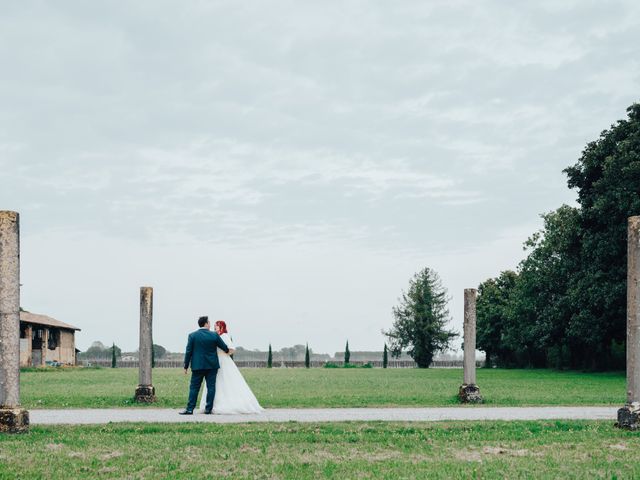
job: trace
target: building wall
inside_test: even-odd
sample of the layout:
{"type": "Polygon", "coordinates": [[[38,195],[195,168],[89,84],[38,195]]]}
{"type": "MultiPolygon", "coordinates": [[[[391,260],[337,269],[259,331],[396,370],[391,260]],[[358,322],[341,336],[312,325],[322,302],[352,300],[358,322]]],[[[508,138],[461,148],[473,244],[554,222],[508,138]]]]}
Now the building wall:
{"type": "Polygon", "coordinates": [[[74,365],[75,363],[75,354],[74,333],[70,331],[60,330],[60,342],[55,350],[46,349],[46,361],[56,361],[60,363],[74,365]]]}
{"type": "MultiPolygon", "coordinates": [[[[54,349],[44,348],[45,361],[56,361],[63,364],[71,365],[75,365],[75,332],[67,330],[60,330],[60,340],[58,346],[54,349]]],[[[31,358],[32,353],[31,346],[31,339],[20,339],[20,366],[31,366],[32,363],[31,358]]]]}
{"type": "Polygon", "coordinates": [[[58,350],[59,359],[59,363],[75,365],[75,347],[74,332],[70,331],[66,331],[62,330],[60,334],[60,346],[55,350],[58,350]]]}

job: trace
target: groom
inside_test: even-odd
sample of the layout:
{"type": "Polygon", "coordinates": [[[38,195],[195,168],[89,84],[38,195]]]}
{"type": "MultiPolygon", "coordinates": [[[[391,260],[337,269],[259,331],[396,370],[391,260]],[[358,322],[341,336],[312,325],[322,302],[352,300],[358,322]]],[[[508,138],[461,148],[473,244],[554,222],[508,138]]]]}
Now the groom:
{"type": "Polygon", "coordinates": [[[218,334],[210,331],[210,324],[207,316],[203,316],[198,319],[199,329],[189,334],[184,361],[184,372],[186,376],[190,363],[192,372],[188,402],[185,410],[178,413],[182,415],[192,415],[196,404],[197,396],[201,387],[203,379],[206,379],[207,391],[206,404],[204,414],[211,414],[215,395],[216,376],[219,368],[219,362],[217,352],[217,346],[227,354],[230,350],[218,334]]]}

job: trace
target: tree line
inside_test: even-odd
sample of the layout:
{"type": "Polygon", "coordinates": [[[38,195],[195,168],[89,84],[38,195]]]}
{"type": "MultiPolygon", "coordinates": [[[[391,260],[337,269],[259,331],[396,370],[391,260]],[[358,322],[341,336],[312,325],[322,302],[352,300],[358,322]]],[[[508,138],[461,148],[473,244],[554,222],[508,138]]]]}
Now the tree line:
{"type": "MultiPolygon", "coordinates": [[[[86,351],[78,353],[78,360],[109,360],[121,359],[123,355],[122,349],[114,343],[110,346],[105,346],[101,341],[95,341],[86,351]]],[[[164,347],[157,344],[153,344],[152,353],[152,359],[165,359],[169,351],[164,347]]],[[[131,352],[137,355],[137,350],[136,352],[131,352]]]]}
{"type": "Polygon", "coordinates": [[[556,210],[542,215],[544,222],[542,230],[533,234],[523,245],[528,254],[515,271],[506,271],[481,283],[477,303],[477,348],[486,352],[487,364],[508,367],[542,367],[588,369],[606,369],[623,368],[625,363],[626,313],[627,217],[640,214],[640,103],[627,108],[628,118],[619,121],[587,145],[577,163],[564,169],[569,188],[577,191],[577,207],[562,205],[556,210]]]}
{"type": "MultiPolygon", "coordinates": [[[[564,169],[569,188],[577,191],[577,206],[562,205],[557,210],[543,214],[543,228],[531,236],[523,245],[527,254],[515,271],[508,270],[481,283],[477,300],[477,348],[486,352],[486,366],[591,369],[615,369],[624,367],[626,330],[627,220],[629,216],[640,215],[640,103],[627,108],[628,118],[619,121],[587,145],[577,163],[564,169]]],[[[450,319],[447,293],[437,273],[428,267],[414,275],[393,311],[393,327],[383,332],[389,339],[391,353],[396,356],[406,349],[421,369],[429,366],[436,352],[447,350],[458,333],[446,328],[450,319]]]]}
{"type": "MultiPolygon", "coordinates": [[[[351,356],[348,339],[345,346],[343,366],[348,368],[350,365],[350,358],[351,356]]],[[[311,363],[311,350],[307,343],[304,347],[305,351],[304,358],[305,367],[310,369],[311,363]]],[[[267,358],[267,368],[273,368],[273,353],[271,344],[269,344],[267,358]]],[[[387,345],[385,344],[383,349],[382,360],[383,368],[388,368],[388,354],[387,345]]],[[[327,365],[336,365],[331,362],[327,362],[327,365]]]]}

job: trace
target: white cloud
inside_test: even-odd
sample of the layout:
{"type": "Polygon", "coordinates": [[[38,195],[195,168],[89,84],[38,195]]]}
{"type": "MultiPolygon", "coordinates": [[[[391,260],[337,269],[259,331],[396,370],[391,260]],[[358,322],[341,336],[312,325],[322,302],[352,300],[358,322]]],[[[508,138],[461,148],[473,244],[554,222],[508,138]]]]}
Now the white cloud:
{"type": "MultiPolygon", "coordinates": [[[[268,265],[270,288],[260,299],[260,308],[243,310],[249,332],[262,324],[261,312],[297,331],[313,332],[333,311],[349,312],[335,324],[357,332],[369,328],[367,316],[382,328],[391,303],[412,273],[424,264],[435,265],[455,292],[518,262],[523,234],[540,214],[572,200],[560,170],[575,161],[586,142],[623,115],[626,107],[636,100],[640,66],[633,55],[639,41],[640,4],[627,0],[605,5],[591,2],[481,3],[466,1],[390,3],[385,1],[310,4],[288,1],[266,3],[202,2],[187,4],[160,1],[126,4],[71,2],[60,5],[17,3],[7,5],[0,20],[0,103],[0,205],[21,211],[30,262],[27,270],[30,304],[81,320],[95,310],[96,297],[65,309],[70,290],[95,262],[100,263],[103,290],[144,279],[147,271],[194,301],[185,285],[171,283],[201,266],[221,276],[213,288],[197,284],[199,295],[218,289],[234,300],[224,308],[243,302],[241,276],[268,265]],[[302,285],[312,280],[321,271],[326,309],[311,312],[302,285]],[[58,255],[72,263],[81,250],[83,264],[67,275],[48,250],[48,238],[55,239],[58,255]],[[373,296],[381,300],[361,319],[354,304],[373,296]]],[[[123,314],[119,306],[105,306],[104,322],[123,314]]],[[[366,348],[377,347],[380,339],[372,335],[366,348]]],[[[251,290],[260,296],[260,281],[251,290]]]]}

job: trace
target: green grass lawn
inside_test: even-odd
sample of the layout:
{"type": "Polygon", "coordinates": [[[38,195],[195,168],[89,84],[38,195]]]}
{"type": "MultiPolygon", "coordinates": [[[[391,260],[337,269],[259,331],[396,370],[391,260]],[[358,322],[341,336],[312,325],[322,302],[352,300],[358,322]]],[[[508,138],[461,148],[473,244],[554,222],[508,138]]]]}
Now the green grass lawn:
{"type": "MultiPolygon", "coordinates": [[[[283,369],[243,369],[243,374],[264,407],[363,407],[386,406],[444,406],[457,404],[456,394],[462,381],[462,369],[283,369]]],[[[625,400],[625,376],[623,372],[603,373],[561,372],[546,370],[525,370],[479,369],[478,384],[488,406],[549,405],[623,405],[625,400]]],[[[138,378],[138,369],[51,369],[21,372],[21,403],[28,408],[58,408],[81,407],[97,408],[130,406],[138,378]]],[[[156,388],[159,407],[182,408],[186,402],[189,377],[184,375],[181,370],[160,368],[153,371],[153,382],[156,388]]]]}
{"type": "Polygon", "coordinates": [[[60,478],[71,479],[102,478],[149,478],[160,479],[191,478],[284,478],[307,479],[330,478],[386,478],[391,479],[414,478],[640,478],[640,461],[635,453],[640,449],[640,434],[615,429],[610,422],[562,421],[528,422],[355,423],[309,424],[296,423],[225,425],[203,424],[113,424],[102,426],[70,426],[32,427],[30,433],[22,435],[0,435],[0,478],[60,478]]]}

